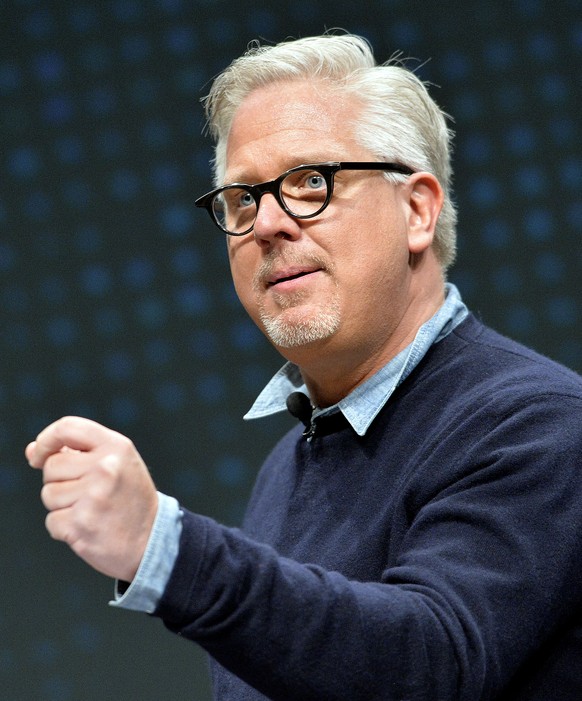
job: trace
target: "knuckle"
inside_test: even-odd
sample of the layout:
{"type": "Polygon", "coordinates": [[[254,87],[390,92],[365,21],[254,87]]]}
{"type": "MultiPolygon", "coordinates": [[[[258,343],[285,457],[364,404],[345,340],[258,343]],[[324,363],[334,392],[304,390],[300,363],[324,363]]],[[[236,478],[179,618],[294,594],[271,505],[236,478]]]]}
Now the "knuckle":
{"type": "Polygon", "coordinates": [[[53,424],[53,428],[55,435],[59,436],[63,435],[67,435],[72,428],[77,424],[78,418],[73,416],[64,416],[59,419],[53,424]]]}
{"type": "Polygon", "coordinates": [[[45,519],[45,527],[51,537],[55,540],[61,541],[70,544],[74,542],[75,538],[74,534],[71,529],[69,523],[61,518],[61,515],[55,512],[50,512],[45,519]]]}
{"type": "Polygon", "coordinates": [[[50,481],[54,472],[58,469],[61,457],[61,453],[53,453],[47,457],[44,464],[43,473],[43,478],[45,482],[50,481]]]}
{"type": "Polygon", "coordinates": [[[107,452],[102,458],[95,463],[93,473],[93,486],[102,488],[106,486],[112,486],[118,483],[123,465],[123,462],[118,454],[114,452],[107,452]]]}
{"type": "Polygon", "coordinates": [[[88,483],[86,491],[86,503],[91,504],[92,508],[102,509],[105,508],[110,501],[112,493],[115,488],[115,481],[108,476],[102,477],[100,476],[93,479],[88,483]]]}
{"type": "Polygon", "coordinates": [[[85,560],[89,557],[90,552],[90,548],[88,543],[80,538],[75,541],[67,544],[74,550],[75,554],[85,560]]]}
{"type": "Polygon", "coordinates": [[[52,538],[56,539],[55,532],[56,534],[56,528],[54,522],[53,514],[49,513],[45,518],[45,527],[47,531],[52,538]]]}
{"type": "Polygon", "coordinates": [[[45,507],[50,510],[53,503],[53,486],[49,483],[45,483],[41,489],[40,493],[40,497],[42,502],[45,507]]]}
{"type": "Polygon", "coordinates": [[[125,456],[130,455],[135,451],[135,447],[131,439],[121,434],[115,434],[115,443],[120,454],[125,456]]]}
{"type": "Polygon", "coordinates": [[[95,464],[95,471],[107,479],[113,482],[118,482],[132,462],[136,453],[134,446],[131,440],[122,435],[118,434],[108,444],[100,458],[95,464]]]}

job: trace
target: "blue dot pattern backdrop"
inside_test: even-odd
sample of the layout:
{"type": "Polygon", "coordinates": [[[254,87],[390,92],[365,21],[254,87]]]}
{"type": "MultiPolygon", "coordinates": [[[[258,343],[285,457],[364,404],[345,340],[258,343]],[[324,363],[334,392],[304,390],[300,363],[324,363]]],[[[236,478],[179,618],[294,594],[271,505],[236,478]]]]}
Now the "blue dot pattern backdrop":
{"type": "Polygon", "coordinates": [[[210,699],[205,657],[196,647],[170,635],[156,619],[108,608],[113,586],[45,533],[39,474],[26,467],[22,448],[46,424],[66,413],[88,416],[130,436],[142,452],[160,489],[176,496],[185,506],[237,526],[257,470],[274,439],[293,423],[284,416],[244,425],[241,416],[281,362],[238,305],[229,277],[224,238],[192,202],[210,187],[210,144],[204,136],[200,100],[213,76],[258,37],[274,42],[341,27],[369,38],[382,61],[399,50],[432,86],[433,96],[456,121],[455,190],[460,212],[458,261],[451,274],[471,308],[493,326],[580,371],[582,367],[581,249],[582,221],[582,137],[581,108],[582,12],[578,0],[442,0],[370,0],[365,4],[327,0],[234,3],[221,0],[9,0],[0,6],[0,539],[0,696],[8,701],[95,701],[123,697],[145,701],[210,699]]]}

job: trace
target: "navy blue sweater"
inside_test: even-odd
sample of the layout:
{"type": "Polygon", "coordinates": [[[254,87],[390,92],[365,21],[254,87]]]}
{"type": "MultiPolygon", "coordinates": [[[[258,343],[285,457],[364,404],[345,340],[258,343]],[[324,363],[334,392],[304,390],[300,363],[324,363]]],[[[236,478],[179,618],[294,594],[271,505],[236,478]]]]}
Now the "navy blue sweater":
{"type": "Polygon", "coordinates": [[[226,528],[203,516],[186,512],[178,560],[156,614],[173,630],[199,643],[214,657],[215,698],[225,701],[270,699],[292,701],[452,700],[571,701],[582,699],[582,380],[574,373],[492,332],[471,316],[431,350],[383,408],[364,437],[358,437],[341,415],[321,420],[314,439],[308,443],[297,426],[276,446],[260,472],[242,530],[226,528]]]}

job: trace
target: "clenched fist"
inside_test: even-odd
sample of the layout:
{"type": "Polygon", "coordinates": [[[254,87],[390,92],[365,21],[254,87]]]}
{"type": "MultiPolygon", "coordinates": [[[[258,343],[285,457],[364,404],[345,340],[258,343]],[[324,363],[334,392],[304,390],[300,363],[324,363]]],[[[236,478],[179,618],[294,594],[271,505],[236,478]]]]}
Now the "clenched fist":
{"type": "Polygon", "coordinates": [[[76,417],[65,417],[48,426],[26,448],[26,456],[30,465],[43,470],[42,500],[49,513],[46,519],[46,527],[52,537],[67,543],[74,552],[100,573],[131,583],[142,559],[157,511],[158,499],[155,486],[147,468],[132,442],[124,436],[88,419],[76,417]]]}

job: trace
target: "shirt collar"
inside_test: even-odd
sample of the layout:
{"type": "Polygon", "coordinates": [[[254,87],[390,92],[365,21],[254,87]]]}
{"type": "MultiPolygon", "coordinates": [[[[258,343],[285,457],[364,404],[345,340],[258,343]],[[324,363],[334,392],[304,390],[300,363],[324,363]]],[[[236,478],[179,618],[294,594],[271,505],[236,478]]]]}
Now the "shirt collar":
{"type": "MultiPolygon", "coordinates": [[[[468,311],[457,288],[448,282],[445,287],[446,296],[443,304],[433,316],[420,327],[412,343],[408,346],[365,382],[360,385],[336,404],[324,409],[314,408],[312,421],[322,416],[341,411],[358,435],[364,435],[371,423],[395,390],[418,364],[432,345],[440,341],[466,318],[468,311]]],[[[256,419],[286,410],[286,399],[293,391],[300,391],[309,394],[297,365],[287,362],[274,376],[259,395],[244,419],[256,419]]]]}

